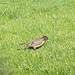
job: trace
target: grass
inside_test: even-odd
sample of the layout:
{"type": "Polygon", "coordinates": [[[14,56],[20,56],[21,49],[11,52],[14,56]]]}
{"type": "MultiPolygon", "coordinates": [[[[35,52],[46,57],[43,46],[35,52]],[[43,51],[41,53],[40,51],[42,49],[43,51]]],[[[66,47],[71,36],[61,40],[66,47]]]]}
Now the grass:
{"type": "Polygon", "coordinates": [[[75,0],[0,0],[0,75],[75,75],[75,0]],[[49,40],[44,46],[40,48],[35,51],[34,50],[26,49],[16,50],[21,47],[19,47],[19,43],[31,41],[31,40],[36,38],[37,37],[43,35],[47,35],[49,39],[49,40]]]}

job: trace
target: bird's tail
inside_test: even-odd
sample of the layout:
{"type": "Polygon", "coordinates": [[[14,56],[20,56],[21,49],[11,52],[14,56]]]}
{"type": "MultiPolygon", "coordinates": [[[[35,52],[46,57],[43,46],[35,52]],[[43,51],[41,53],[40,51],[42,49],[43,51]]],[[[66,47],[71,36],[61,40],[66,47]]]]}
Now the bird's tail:
{"type": "Polygon", "coordinates": [[[20,43],[19,46],[20,47],[16,50],[20,50],[23,49],[23,50],[28,48],[27,44],[25,43],[20,43]]]}

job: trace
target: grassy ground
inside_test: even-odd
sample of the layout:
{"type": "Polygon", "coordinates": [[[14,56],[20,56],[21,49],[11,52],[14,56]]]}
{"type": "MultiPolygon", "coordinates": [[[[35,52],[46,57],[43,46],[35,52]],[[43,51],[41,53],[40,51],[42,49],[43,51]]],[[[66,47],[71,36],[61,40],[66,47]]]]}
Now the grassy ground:
{"type": "Polygon", "coordinates": [[[75,0],[0,0],[0,75],[75,75],[75,0]],[[19,43],[26,42],[27,42],[41,35],[46,35],[49,37],[49,41],[42,47],[36,50],[36,51],[28,49],[22,50],[24,49],[18,50],[16,49],[19,48],[19,43]]]}

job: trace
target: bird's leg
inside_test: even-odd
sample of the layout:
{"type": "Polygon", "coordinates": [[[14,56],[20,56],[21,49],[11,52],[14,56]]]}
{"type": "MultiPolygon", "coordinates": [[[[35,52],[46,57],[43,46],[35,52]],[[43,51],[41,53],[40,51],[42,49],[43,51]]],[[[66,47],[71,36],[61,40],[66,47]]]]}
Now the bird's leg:
{"type": "Polygon", "coordinates": [[[33,47],[34,51],[36,48],[37,47],[33,47]]]}

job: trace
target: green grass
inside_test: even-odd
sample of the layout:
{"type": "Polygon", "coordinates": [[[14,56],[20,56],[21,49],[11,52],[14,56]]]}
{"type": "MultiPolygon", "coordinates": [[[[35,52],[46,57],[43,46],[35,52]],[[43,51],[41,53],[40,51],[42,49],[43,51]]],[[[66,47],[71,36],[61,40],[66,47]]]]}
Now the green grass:
{"type": "Polygon", "coordinates": [[[75,0],[0,0],[0,75],[75,75],[75,0]],[[19,47],[19,43],[31,41],[31,40],[36,38],[37,37],[41,36],[43,35],[47,35],[49,39],[49,41],[42,47],[34,51],[34,50],[26,49],[16,50],[21,47],[19,47]]]}

